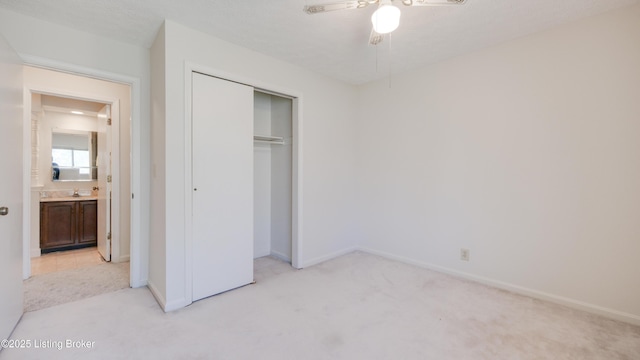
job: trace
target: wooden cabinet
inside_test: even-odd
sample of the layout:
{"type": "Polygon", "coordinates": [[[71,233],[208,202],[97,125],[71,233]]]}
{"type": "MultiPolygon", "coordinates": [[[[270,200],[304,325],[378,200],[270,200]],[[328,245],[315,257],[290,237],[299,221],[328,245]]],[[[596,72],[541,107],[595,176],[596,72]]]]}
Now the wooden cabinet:
{"type": "Polygon", "coordinates": [[[45,253],[51,251],[64,250],[89,246],[95,246],[97,242],[97,200],[87,200],[85,201],[62,201],[42,202],[40,205],[40,244],[41,252],[45,253]]]}
{"type": "Polygon", "coordinates": [[[77,234],[78,244],[90,244],[95,245],[97,242],[97,201],[85,201],[77,202],[78,208],[80,212],[78,218],[77,234]]]}

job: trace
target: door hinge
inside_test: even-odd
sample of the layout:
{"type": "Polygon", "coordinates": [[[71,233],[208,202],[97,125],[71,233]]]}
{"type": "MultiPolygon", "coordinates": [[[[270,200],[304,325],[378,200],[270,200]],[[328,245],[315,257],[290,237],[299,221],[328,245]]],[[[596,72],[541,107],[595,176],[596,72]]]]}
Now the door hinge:
{"type": "Polygon", "coordinates": [[[112,177],[111,175],[107,175],[107,182],[110,183],[112,182],[112,177]]]}
{"type": "Polygon", "coordinates": [[[109,118],[107,120],[107,125],[110,126],[112,125],[112,120],[113,119],[109,118]]]}
{"type": "Polygon", "coordinates": [[[107,236],[107,240],[111,240],[111,232],[108,232],[107,236]]]}

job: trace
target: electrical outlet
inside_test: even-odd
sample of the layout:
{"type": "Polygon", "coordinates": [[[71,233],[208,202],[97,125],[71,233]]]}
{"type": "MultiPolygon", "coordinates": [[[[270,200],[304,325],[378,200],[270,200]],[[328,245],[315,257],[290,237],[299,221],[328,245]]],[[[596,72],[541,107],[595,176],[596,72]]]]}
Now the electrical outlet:
{"type": "Polygon", "coordinates": [[[460,259],[463,261],[469,261],[470,252],[469,249],[461,248],[460,251],[460,259]]]}

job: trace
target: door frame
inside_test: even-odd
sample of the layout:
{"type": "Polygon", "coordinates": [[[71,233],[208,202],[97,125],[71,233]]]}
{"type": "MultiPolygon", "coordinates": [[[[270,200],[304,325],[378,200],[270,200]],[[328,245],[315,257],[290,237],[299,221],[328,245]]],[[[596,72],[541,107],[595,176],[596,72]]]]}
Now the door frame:
{"type": "MultiPolygon", "coordinates": [[[[111,233],[115,233],[120,234],[119,228],[120,214],[115,218],[118,223],[118,232],[113,231],[112,226],[113,186],[113,182],[108,181],[108,176],[113,174],[113,159],[112,152],[114,140],[113,134],[115,131],[118,147],[120,146],[119,136],[120,116],[119,111],[114,111],[113,103],[107,103],[98,111],[97,138],[98,144],[96,147],[97,152],[96,159],[103,159],[101,163],[96,163],[98,175],[96,180],[98,188],[97,192],[98,198],[96,202],[98,216],[103,211],[102,217],[103,221],[106,219],[106,224],[101,224],[99,218],[97,225],[97,239],[96,243],[98,252],[105,261],[113,261],[112,253],[116,252],[120,255],[120,237],[117,238],[118,241],[112,241],[111,233]],[[118,126],[114,127],[114,114],[116,114],[118,126]],[[110,155],[103,157],[100,155],[107,151],[110,155]],[[108,146],[101,145],[103,139],[108,146]],[[113,251],[115,242],[117,250],[113,251]],[[106,157],[110,161],[104,161],[106,157]],[[102,134],[100,130],[105,130],[102,134]]],[[[118,167],[118,174],[120,170],[119,159],[115,162],[118,167]]],[[[119,202],[119,188],[116,195],[119,202]]],[[[122,260],[118,256],[118,261],[122,260]]]]}
{"type": "Polygon", "coordinates": [[[301,92],[289,89],[254,79],[227,72],[189,61],[185,61],[184,73],[185,85],[184,92],[185,96],[184,103],[185,114],[184,129],[185,156],[184,160],[185,168],[184,174],[185,186],[184,190],[185,202],[184,212],[185,216],[185,291],[186,305],[193,303],[192,282],[193,278],[192,269],[192,253],[193,249],[192,220],[191,214],[193,201],[192,182],[192,111],[191,107],[192,101],[192,73],[197,72],[210,76],[250,86],[259,91],[292,99],[292,132],[293,136],[292,149],[292,247],[291,266],[300,270],[303,248],[302,228],[303,208],[303,97],[301,92]]]}
{"type": "MultiPolygon", "coordinates": [[[[138,78],[75,65],[35,56],[21,55],[24,65],[32,66],[54,71],[122,84],[130,86],[131,106],[130,123],[131,141],[130,183],[132,195],[130,202],[131,209],[130,220],[130,286],[135,288],[147,285],[146,272],[142,266],[143,258],[142,254],[141,227],[141,206],[140,201],[142,197],[141,186],[141,105],[141,80],[138,78]],[[135,198],[133,194],[139,194],[135,198]]],[[[111,104],[120,104],[114,99],[105,99],[85,94],[70,93],[53,89],[28,88],[25,83],[24,116],[25,125],[23,131],[23,148],[25,152],[23,160],[23,176],[27,179],[31,179],[30,171],[31,167],[31,93],[49,93],[111,104]]],[[[23,187],[23,198],[25,202],[23,228],[24,245],[23,254],[23,276],[26,280],[30,275],[30,241],[31,235],[30,224],[30,214],[31,180],[23,187]]],[[[118,200],[111,203],[113,208],[120,210],[119,184],[113,183],[113,198],[118,200]],[[115,189],[116,185],[118,186],[117,195],[115,189]]],[[[113,155],[112,160],[117,159],[118,166],[112,166],[112,173],[116,178],[120,178],[119,147],[113,155]]],[[[118,144],[119,142],[119,122],[118,125],[118,144]]],[[[113,225],[112,232],[116,229],[113,225]]]]}

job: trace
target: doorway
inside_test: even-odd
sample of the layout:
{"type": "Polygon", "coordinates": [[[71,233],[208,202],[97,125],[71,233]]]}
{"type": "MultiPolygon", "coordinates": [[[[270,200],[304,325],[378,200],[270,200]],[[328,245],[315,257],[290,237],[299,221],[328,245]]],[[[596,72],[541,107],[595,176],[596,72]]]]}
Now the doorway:
{"type": "Polygon", "coordinates": [[[107,179],[111,173],[112,133],[108,122],[119,121],[119,112],[111,116],[112,104],[108,104],[33,92],[31,96],[31,186],[32,192],[31,215],[31,238],[30,251],[32,259],[46,253],[89,247],[96,247],[105,261],[111,261],[111,243],[110,239],[111,225],[111,182],[107,179]]]}
{"type": "MultiPolygon", "coordinates": [[[[24,162],[30,173],[30,201],[25,201],[25,234],[29,233],[25,246],[29,254],[25,262],[25,279],[30,275],[55,277],[56,270],[75,271],[85,277],[92,273],[87,267],[104,265],[111,261],[119,264],[118,269],[126,268],[125,287],[132,283],[129,264],[130,254],[131,205],[130,148],[131,90],[129,85],[115,83],[28,66],[24,66],[25,98],[25,113],[30,115],[30,123],[24,125],[30,129],[29,161],[24,162]]],[[[66,278],[74,278],[71,273],[66,278]]]]}

